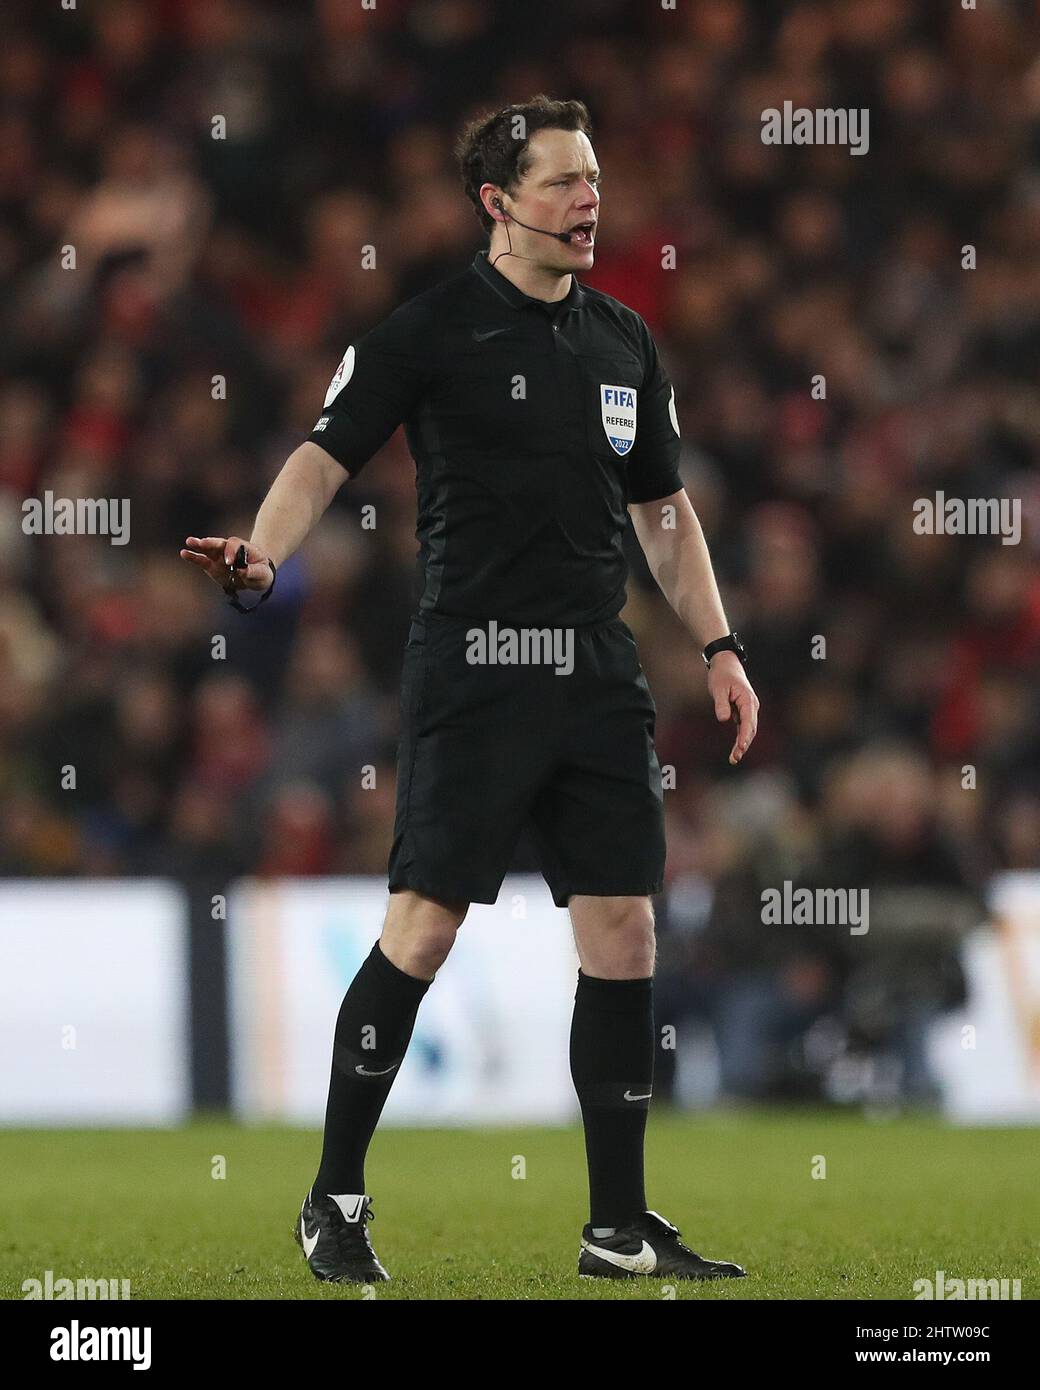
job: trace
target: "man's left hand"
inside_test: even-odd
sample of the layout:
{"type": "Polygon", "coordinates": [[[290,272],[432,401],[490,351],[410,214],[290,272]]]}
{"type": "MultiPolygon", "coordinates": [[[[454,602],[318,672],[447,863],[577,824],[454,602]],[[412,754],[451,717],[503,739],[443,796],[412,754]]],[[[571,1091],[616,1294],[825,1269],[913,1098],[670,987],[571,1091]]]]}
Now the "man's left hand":
{"type": "Polygon", "coordinates": [[[734,652],[722,651],[713,656],[708,672],[708,688],[713,700],[717,719],[722,723],[734,718],[738,725],[736,739],[729,756],[729,764],[734,765],[739,763],[757,734],[759,700],[746,676],[742,663],[734,652]]]}

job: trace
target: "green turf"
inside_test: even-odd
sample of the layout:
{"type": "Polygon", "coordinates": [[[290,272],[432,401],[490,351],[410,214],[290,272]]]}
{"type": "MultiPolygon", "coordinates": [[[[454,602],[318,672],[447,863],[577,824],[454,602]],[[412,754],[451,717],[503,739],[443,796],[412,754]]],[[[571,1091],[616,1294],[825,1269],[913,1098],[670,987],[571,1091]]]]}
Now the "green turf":
{"type": "MultiPolygon", "coordinates": [[[[708,1256],[736,1260],[750,1271],[747,1280],[674,1285],[675,1297],[702,1299],[911,1299],[919,1277],[1019,1278],[1022,1299],[1036,1298],[1040,1289],[1036,1131],[952,1129],[935,1120],[903,1118],[879,1122],[833,1112],[724,1112],[692,1117],[660,1111],[651,1117],[647,1161],[649,1204],[678,1226],[691,1247],[708,1256]],[[826,1157],[826,1179],[810,1177],[815,1154],[826,1157]]],[[[317,1285],[289,1231],[320,1154],[318,1132],[204,1120],[177,1131],[0,1131],[0,1163],[6,1211],[0,1231],[0,1297],[20,1298],[27,1277],[130,1279],[133,1298],[360,1298],[360,1288],[317,1285]],[[226,1158],[227,1177],[215,1181],[210,1171],[217,1155],[226,1158]]],[[[578,1242],[585,1211],[583,1141],[575,1130],[382,1131],[369,1155],[368,1186],[374,1197],[373,1243],[394,1280],[375,1289],[377,1298],[593,1299],[668,1297],[661,1281],[587,1281],[575,1277],[578,1242]],[[511,1176],[517,1155],[526,1162],[526,1178],[511,1176]]]]}

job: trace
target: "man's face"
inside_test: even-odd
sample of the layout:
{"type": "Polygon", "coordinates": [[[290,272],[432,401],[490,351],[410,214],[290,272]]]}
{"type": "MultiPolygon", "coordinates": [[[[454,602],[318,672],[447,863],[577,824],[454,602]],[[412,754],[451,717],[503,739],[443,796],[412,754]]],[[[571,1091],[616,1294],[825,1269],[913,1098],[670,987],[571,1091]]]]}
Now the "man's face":
{"type": "Polygon", "coordinates": [[[504,210],[531,226],[551,231],[570,231],[583,223],[582,229],[567,243],[506,223],[515,246],[523,236],[523,253],[547,268],[563,273],[590,269],[594,262],[594,244],[599,208],[599,170],[592,144],[583,132],[546,128],[535,133],[529,143],[530,167],[519,183],[516,194],[503,197],[504,210]]]}

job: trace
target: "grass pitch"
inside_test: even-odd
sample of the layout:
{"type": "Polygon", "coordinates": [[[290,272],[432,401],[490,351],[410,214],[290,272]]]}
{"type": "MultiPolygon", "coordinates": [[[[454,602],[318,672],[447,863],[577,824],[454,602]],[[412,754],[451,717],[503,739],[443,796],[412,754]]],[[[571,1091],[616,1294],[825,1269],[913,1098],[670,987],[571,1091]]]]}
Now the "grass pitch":
{"type": "MultiPolygon", "coordinates": [[[[688,1246],[709,1257],[733,1259],[750,1271],[746,1280],[673,1284],[676,1299],[912,1299],[917,1278],[1019,1278],[1023,1300],[1039,1296],[1037,1132],[1026,1129],[953,1129],[931,1119],[868,1120],[834,1112],[725,1112],[694,1116],[653,1111],[646,1154],[649,1204],[679,1227],[688,1246]],[[826,1178],[811,1176],[819,1155],[826,1161],[826,1178]]],[[[319,1133],[278,1127],[244,1128],[223,1120],[202,1120],[175,1131],[0,1131],[0,1181],[6,1210],[0,1233],[0,1297],[19,1300],[26,1278],[128,1278],[134,1299],[358,1299],[365,1290],[314,1282],[289,1232],[321,1155],[319,1133]],[[227,1177],[213,1177],[223,1157],[227,1177]]],[[[583,1139],[577,1129],[387,1130],[377,1133],[368,1160],[368,1186],[374,1202],[373,1242],[393,1281],[374,1288],[378,1299],[657,1299],[668,1295],[661,1281],[579,1281],[575,1264],[586,1204],[583,1139]]]]}

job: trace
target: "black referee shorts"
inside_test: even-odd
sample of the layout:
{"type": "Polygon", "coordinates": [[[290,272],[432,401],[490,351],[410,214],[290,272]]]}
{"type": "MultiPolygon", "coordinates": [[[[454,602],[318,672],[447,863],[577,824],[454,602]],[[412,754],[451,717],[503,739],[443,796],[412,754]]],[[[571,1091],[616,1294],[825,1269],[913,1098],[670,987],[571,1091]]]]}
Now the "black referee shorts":
{"type": "Polygon", "coordinates": [[[565,907],[571,894],[648,895],[662,890],[665,847],[661,772],[653,742],[656,711],[629,628],[621,619],[556,631],[555,664],[472,664],[471,632],[490,627],[470,620],[425,614],[413,619],[404,654],[395,833],[388,867],[390,892],[409,888],[434,898],[494,904],[524,824],[531,824],[544,876],[557,906],[565,907]]]}

